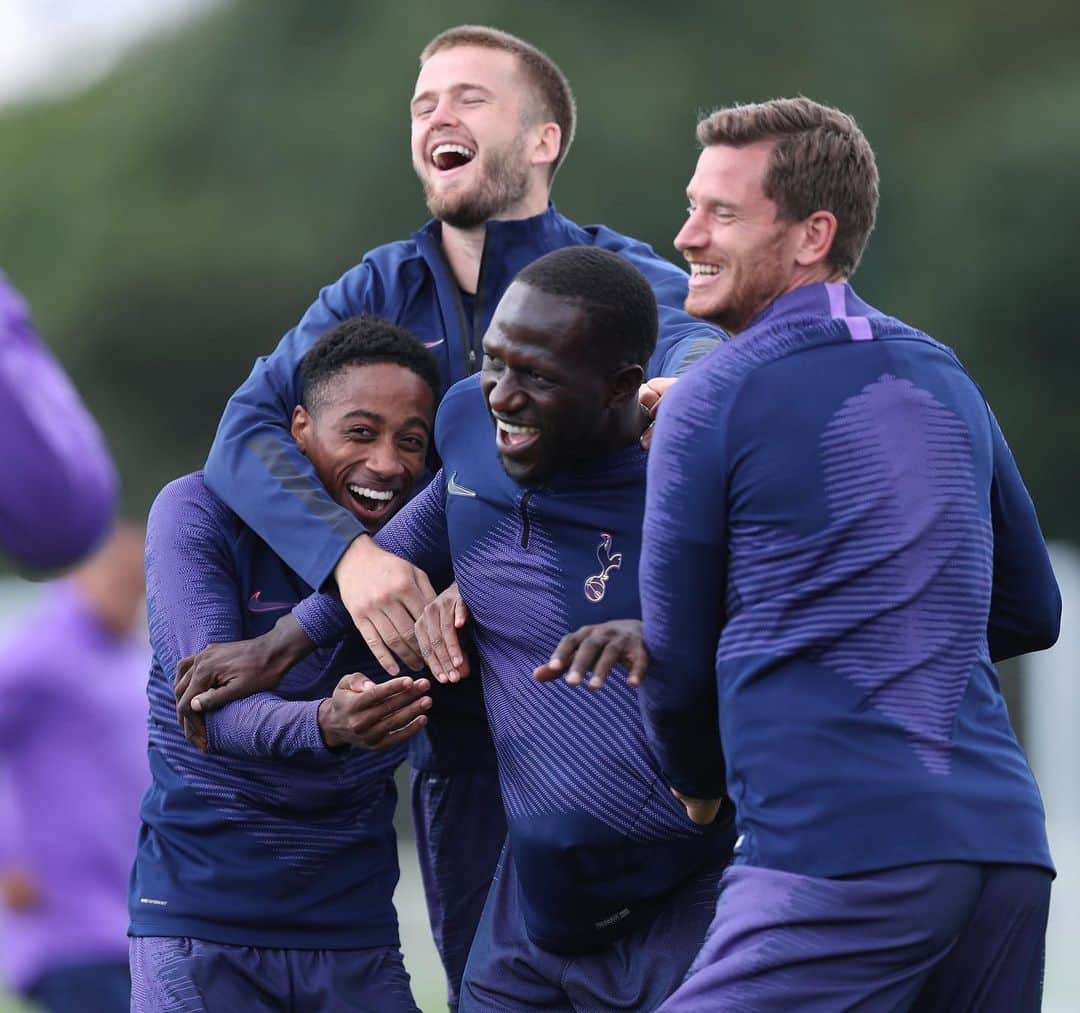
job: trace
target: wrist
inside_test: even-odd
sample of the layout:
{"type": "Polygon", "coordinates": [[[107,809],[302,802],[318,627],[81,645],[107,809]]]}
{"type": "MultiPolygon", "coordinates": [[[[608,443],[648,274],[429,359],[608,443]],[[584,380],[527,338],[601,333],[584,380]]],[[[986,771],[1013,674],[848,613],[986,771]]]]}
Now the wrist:
{"type": "Polygon", "coordinates": [[[366,532],[356,536],[339,559],[333,570],[333,576],[339,588],[345,575],[358,567],[362,567],[365,560],[376,546],[370,534],[366,532]]]}
{"type": "Polygon", "coordinates": [[[305,658],[313,651],[315,646],[290,611],[275,623],[273,628],[262,636],[264,654],[262,669],[272,677],[275,685],[289,668],[305,658]]]}
{"type": "Polygon", "coordinates": [[[317,711],[317,720],[324,744],[331,750],[347,744],[345,740],[333,731],[333,703],[332,698],[326,698],[321,701],[317,711]]]}

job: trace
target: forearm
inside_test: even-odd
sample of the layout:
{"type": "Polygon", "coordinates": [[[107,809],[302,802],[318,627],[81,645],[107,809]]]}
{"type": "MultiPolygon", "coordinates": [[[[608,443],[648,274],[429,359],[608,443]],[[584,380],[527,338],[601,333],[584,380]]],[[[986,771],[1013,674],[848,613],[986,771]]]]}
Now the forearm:
{"type": "Polygon", "coordinates": [[[246,699],[230,703],[220,710],[209,713],[206,718],[208,752],[249,759],[281,759],[326,749],[318,719],[320,700],[306,701],[286,701],[271,693],[259,693],[246,699]]]}

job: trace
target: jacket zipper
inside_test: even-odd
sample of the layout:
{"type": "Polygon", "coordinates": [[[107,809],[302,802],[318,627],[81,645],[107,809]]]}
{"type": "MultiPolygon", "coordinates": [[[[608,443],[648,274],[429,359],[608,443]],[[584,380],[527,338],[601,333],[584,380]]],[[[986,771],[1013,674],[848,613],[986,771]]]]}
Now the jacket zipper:
{"type": "Polygon", "coordinates": [[[488,251],[488,238],[485,233],[485,242],[478,274],[477,285],[473,310],[472,328],[470,336],[470,346],[468,356],[471,374],[479,369],[478,361],[479,357],[478,353],[482,346],[482,333],[480,333],[484,310],[484,289],[485,267],[489,260],[488,251]]]}
{"type": "Polygon", "coordinates": [[[536,490],[528,490],[523,493],[519,506],[522,518],[522,525],[521,548],[527,548],[530,534],[530,523],[528,511],[528,503],[530,499],[534,494],[536,490]]]}

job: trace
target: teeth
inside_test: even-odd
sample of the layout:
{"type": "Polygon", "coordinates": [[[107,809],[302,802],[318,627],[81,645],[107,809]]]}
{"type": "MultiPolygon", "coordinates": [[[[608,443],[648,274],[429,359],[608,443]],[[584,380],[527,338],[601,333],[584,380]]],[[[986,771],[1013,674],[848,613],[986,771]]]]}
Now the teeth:
{"type": "Polygon", "coordinates": [[[539,431],[537,427],[516,425],[506,422],[500,419],[496,419],[497,428],[501,431],[511,434],[519,435],[522,434],[532,434],[539,431]]]}
{"type": "Polygon", "coordinates": [[[713,275],[718,274],[722,270],[720,265],[700,263],[690,263],[690,271],[692,276],[707,275],[713,275]]]}
{"type": "Polygon", "coordinates": [[[380,491],[351,484],[347,487],[355,495],[379,501],[389,501],[396,494],[391,490],[380,491]]]}
{"type": "Polygon", "coordinates": [[[443,143],[435,147],[432,152],[432,161],[434,162],[440,155],[447,154],[458,154],[470,160],[476,155],[475,151],[463,145],[450,143],[443,143]]]}

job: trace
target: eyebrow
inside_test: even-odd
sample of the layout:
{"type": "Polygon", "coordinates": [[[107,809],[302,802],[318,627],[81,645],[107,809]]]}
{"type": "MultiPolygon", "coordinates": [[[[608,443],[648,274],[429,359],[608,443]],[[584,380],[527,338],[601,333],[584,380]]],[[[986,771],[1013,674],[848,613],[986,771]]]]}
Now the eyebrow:
{"type": "MultiPolygon", "coordinates": [[[[368,410],[358,408],[345,413],[342,417],[342,421],[355,417],[361,417],[370,419],[376,422],[385,424],[386,420],[384,416],[368,410]]],[[[426,419],[419,416],[411,416],[404,423],[405,427],[417,425],[430,433],[430,426],[426,419]]]]}

